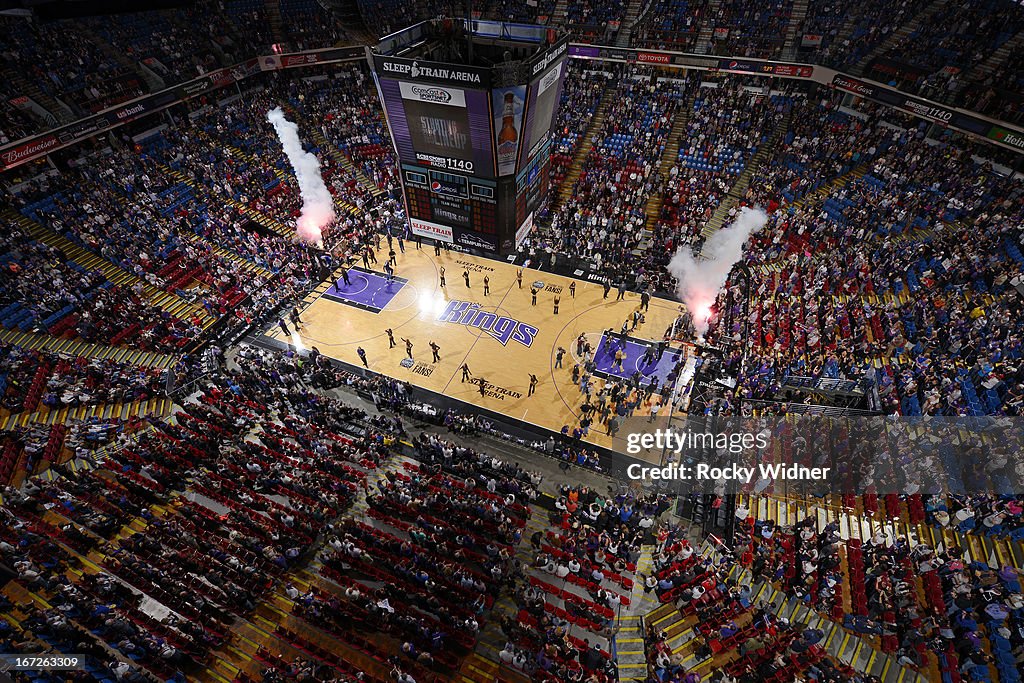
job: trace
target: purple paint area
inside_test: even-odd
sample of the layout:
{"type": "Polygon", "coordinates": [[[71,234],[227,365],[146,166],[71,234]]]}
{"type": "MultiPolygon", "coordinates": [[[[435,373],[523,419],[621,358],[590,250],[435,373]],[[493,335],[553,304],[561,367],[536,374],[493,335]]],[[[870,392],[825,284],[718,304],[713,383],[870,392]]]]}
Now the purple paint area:
{"type": "Polygon", "coordinates": [[[617,336],[609,336],[605,333],[600,340],[594,359],[597,373],[619,378],[630,378],[638,369],[643,377],[657,377],[660,383],[664,383],[674,366],[682,356],[682,352],[673,348],[667,348],[661,358],[657,360],[656,344],[640,342],[627,337],[624,342],[620,342],[617,336]],[[626,355],[620,371],[617,366],[613,367],[616,352],[621,344],[626,355]],[[643,357],[649,347],[655,347],[654,361],[645,364],[643,357]]]}
{"type": "Polygon", "coordinates": [[[402,289],[406,284],[406,279],[397,277],[388,283],[386,276],[354,268],[348,271],[348,275],[350,283],[346,284],[343,279],[339,279],[322,295],[327,299],[338,302],[377,312],[382,311],[402,289]]]}

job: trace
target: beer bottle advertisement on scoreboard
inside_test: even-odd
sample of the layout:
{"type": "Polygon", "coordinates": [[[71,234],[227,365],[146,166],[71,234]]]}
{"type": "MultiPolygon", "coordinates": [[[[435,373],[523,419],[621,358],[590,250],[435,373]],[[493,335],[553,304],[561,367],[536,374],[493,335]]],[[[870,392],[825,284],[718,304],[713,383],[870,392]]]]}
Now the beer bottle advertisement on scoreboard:
{"type": "Polygon", "coordinates": [[[492,101],[495,118],[494,124],[497,171],[499,176],[515,174],[522,128],[526,85],[496,89],[492,91],[492,101]]]}

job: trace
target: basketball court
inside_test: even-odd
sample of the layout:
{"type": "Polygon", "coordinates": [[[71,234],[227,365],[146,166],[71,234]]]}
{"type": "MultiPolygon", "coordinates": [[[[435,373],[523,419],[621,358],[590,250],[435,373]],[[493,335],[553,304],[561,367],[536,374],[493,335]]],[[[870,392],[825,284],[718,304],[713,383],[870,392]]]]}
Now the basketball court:
{"type": "MultiPolygon", "coordinates": [[[[369,270],[356,267],[348,270],[348,281],[324,282],[304,300],[301,315],[303,326],[287,338],[276,325],[264,333],[270,339],[307,350],[315,345],[322,354],[353,366],[362,366],[357,349],[364,348],[369,369],[431,391],[557,432],[566,424],[571,429],[578,425],[583,397],[571,374],[578,360],[576,339],[584,333],[595,351],[596,377],[628,377],[640,371],[645,386],[653,376],[662,385],[674,365],[682,366],[680,386],[687,386],[693,374],[693,354],[685,354],[681,344],[657,346],[680,312],[680,303],[652,297],[642,323],[620,337],[624,322],[630,329],[641,302],[640,295],[628,291],[620,301],[614,286],[605,299],[602,285],[526,268],[519,286],[516,266],[452,251],[435,256],[432,244],[418,249],[408,241],[404,253],[398,253],[394,279],[383,273],[383,259],[369,270]],[[555,368],[558,347],[566,349],[561,368],[555,368]],[[625,355],[621,368],[615,364],[615,351],[621,347],[625,355]],[[529,395],[530,373],[539,379],[534,395],[529,395]],[[385,329],[392,328],[396,345],[391,349],[385,329]],[[430,342],[439,345],[439,360],[434,362],[430,342]],[[462,364],[469,366],[470,381],[462,381],[462,364]],[[412,360],[407,357],[405,339],[412,342],[412,360]],[[536,305],[532,305],[531,287],[538,289],[536,305]],[[446,287],[440,284],[441,267],[445,270],[446,287]],[[489,294],[484,294],[484,277],[489,280],[489,294]],[[559,297],[558,314],[554,313],[554,298],[559,297]],[[484,396],[476,382],[484,379],[484,396]],[[575,281],[575,297],[569,291],[575,281]]],[[[613,441],[596,422],[585,440],[609,449],[613,441]]],[[[634,416],[649,415],[650,405],[639,405],[634,416]]]]}

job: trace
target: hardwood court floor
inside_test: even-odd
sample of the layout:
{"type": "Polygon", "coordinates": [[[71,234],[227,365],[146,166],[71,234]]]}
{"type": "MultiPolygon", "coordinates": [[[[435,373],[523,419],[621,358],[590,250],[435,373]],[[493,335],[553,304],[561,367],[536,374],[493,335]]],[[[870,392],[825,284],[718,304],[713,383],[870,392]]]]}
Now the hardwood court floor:
{"type": "MultiPolygon", "coordinates": [[[[338,301],[348,295],[325,282],[305,300],[301,314],[303,325],[287,339],[275,324],[265,336],[306,348],[316,346],[321,353],[353,365],[361,365],[356,348],[365,349],[369,369],[523,421],[557,431],[567,424],[572,428],[578,423],[582,395],[571,379],[578,334],[586,333],[595,349],[604,329],[618,330],[640,305],[640,296],[628,291],[620,302],[614,287],[605,300],[601,285],[530,269],[524,270],[521,290],[516,281],[516,266],[454,252],[443,252],[436,258],[432,247],[425,245],[419,251],[411,241],[397,257],[396,276],[406,281],[383,290],[384,254],[368,274],[354,268],[349,272],[355,305],[338,301]],[[467,309],[477,303],[481,312],[494,314],[483,319],[484,325],[497,329],[493,334],[472,326],[438,319],[445,315],[465,319],[454,311],[467,309]],[[486,396],[481,397],[477,384],[462,381],[462,363],[468,364],[473,378],[485,378],[486,396]],[[403,337],[413,342],[413,364],[402,366],[406,355],[403,337]],[[530,287],[534,282],[543,283],[536,306],[531,305],[530,287]],[[554,368],[557,347],[567,349],[562,368],[554,368]],[[528,396],[530,373],[537,374],[539,381],[534,396],[528,396]],[[440,361],[432,362],[431,340],[440,346],[440,361]],[[397,346],[390,349],[385,329],[392,328],[397,346]],[[446,287],[439,286],[440,266],[445,267],[446,287]],[[489,277],[489,296],[483,294],[483,277],[489,277]],[[552,312],[556,293],[560,298],[559,314],[552,312]],[[470,287],[465,286],[463,271],[470,272],[470,287]],[[575,297],[570,296],[569,285],[576,281],[575,297]],[[502,316],[514,322],[501,322],[502,316]]],[[[679,303],[652,297],[645,321],[629,336],[658,341],[681,310],[679,303]]],[[[610,448],[612,442],[599,425],[590,431],[589,442],[610,448]]],[[[643,405],[635,415],[646,415],[650,410],[643,405]]]]}

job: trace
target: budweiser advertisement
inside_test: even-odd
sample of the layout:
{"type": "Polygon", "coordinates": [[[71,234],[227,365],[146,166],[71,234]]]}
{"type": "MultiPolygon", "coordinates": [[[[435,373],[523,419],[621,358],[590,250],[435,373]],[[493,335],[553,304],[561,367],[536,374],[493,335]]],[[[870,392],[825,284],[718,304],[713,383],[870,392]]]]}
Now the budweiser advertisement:
{"type": "Polygon", "coordinates": [[[320,55],[317,53],[307,53],[309,54],[289,55],[282,57],[281,64],[284,68],[294,68],[294,67],[320,63],[320,55]]]}
{"type": "Polygon", "coordinates": [[[0,161],[5,169],[15,166],[28,160],[42,156],[60,145],[58,137],[54,134],[48,133],[9,149],[0,152],[0,161]]]}
{"type": "Polygon", "coordinates": [[[523,116],[527,89],[525,84],[491,90],[491,95],[495,114],[494,125],[498,175],[503,176],[515,173],[520,144],[521,132],[523,128],[523,116]]]}

